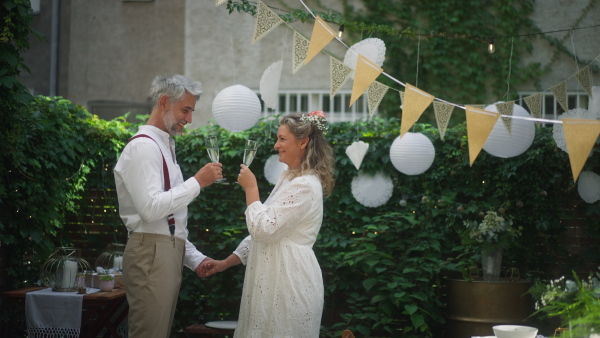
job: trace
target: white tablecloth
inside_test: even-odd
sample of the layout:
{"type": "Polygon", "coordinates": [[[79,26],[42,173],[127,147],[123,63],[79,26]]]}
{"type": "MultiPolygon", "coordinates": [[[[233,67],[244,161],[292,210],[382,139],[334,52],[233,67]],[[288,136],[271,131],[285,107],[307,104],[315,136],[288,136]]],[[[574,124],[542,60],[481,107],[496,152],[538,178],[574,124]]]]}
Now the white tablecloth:
{"type": "MultiPolygon", "coordinates": [[[[28,334],[30,338],[41,337],[79,337],[81,324],[82,306],[84,294],[78,294],[75,292],[55,292],[50,288],[26,293],[25,310],[28,334]]],[[[91,288],[87,290],[87,294],[98,292],[99,289],[91,288]]]]}

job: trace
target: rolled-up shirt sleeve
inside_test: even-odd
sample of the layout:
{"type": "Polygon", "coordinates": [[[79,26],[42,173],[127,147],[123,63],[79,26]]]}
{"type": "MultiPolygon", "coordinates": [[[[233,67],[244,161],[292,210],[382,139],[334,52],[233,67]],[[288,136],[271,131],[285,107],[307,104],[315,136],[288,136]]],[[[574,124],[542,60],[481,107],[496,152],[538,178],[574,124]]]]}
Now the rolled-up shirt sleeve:
{"type": "Polygon", "coordinates": [[[242,240],[236,249],[233,253],[239,257],[243,265],[247,265],[247,260],[251,245],[251,236],[247,236],[244,240],[242,240]]]}

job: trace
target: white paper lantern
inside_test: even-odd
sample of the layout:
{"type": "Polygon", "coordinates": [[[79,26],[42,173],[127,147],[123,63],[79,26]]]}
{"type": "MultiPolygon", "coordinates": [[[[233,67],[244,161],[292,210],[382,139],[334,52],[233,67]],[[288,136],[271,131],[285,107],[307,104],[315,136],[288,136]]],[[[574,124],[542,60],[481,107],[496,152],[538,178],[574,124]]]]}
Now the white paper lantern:
{"type": "MultiPolygon", "coordinates": [[[[517,156],[525,152],[531,145],[535,136],[535,125],[533,121],[514,118],[511,123],[511,132],[509,133],[501,117],[497,121],[482,149],[494,156],[504,158],[509,158],[517,156]]],[[[529,113],[520,105],[514,104],[513,116],[522,117],[530,117],[529,113]]],[[[485,111],[498,112],[496,104],[486,106],[485,111]]]]}
{"type": "Polygon", "coordinates": [[[264,175],[268,182],[272,184],[276,184],[281,174],[285,170],[289,167],[284,163],[279,161],[279,155],[271,155],[265,163],[264,170],[264,175]]]}
{"type": "Polygon", "coordinates": [[[600,176],[593,172],[589,171],[582,171],[578,179],[578,191],[581,197],[585,202],[590,203],[594,203],[600,199],[600,176]]]}
{"type": "Polygon", "coordinates": [[[388,174],[379,172],[372,176],[361,171],[353,179],[351,185],[352,194],[359,203],[368,207],[378,207],[386,203],[392,195],[393,189],[393,182],[388,174]]]}
{"type": "Polygon", "coordinates": [[[395,139],[390,149],[390,159],[395,168],[402,173],[409,175],[417,175],[422,173],[429,169],[435,158],[435,150],[431,141],[424,135],[420,133],[415,133],[407,132],[401,138],[400,136],[395,139]]]}
{"type": "Polygon", "coordinates": [[[220,91],[215,98],[213,102],[212,109],[213,115],[218,124],[223,128],[232,132],[237,132],[249,129],[255,125],[261,116],[261,105],[257,96],[253,91],[246,87],[241,85],[235,85],[226,88],[220,91]]]}

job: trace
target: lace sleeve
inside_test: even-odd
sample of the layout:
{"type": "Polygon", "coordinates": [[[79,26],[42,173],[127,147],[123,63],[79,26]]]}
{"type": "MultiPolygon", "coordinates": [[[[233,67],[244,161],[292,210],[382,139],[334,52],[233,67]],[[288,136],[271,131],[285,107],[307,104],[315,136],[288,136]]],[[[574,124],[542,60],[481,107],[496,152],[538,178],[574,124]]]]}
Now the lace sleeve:
{"type": "Polygon", "coordinates": [[[266,205],[259,202],[255,202],[248,207],[246,211],[246,221],[249,232],[253,239],[257,242],[269,242],[276,241],[287,234],[297,224],[304,218],[310,216],[315,201],[318,201],[317,194],[322,195],[322,191],[317,191],[315,185],[311,184],[305,176],[293,180],[278,193],[278,197],[275,198],[270,205],[266,205]]]}
{"type": "Polygon", "coordinates": [[[236,249],[233,253],[239,257],[243,265],[246,265],[247,261],[247,259],[251,245],[251,236],[247,236],[244,240],[242,240],[236,249]]]}

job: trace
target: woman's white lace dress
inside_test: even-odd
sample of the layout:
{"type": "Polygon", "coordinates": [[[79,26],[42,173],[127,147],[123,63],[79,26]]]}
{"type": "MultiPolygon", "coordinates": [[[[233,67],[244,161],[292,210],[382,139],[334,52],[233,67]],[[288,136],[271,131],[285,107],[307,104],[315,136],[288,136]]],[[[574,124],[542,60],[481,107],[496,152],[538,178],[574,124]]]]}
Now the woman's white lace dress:
{"type": "Polygon", "coordinates": [[[234,253],[240,257],[246,269],[238,322],[234,337],[242,338],[261,337],[318,337],[323,307],[324,294],[321,270],[313,251],[312,247],[315,242],[322,223],[323,207],[322,187],[319,178],[313,174],[301,176],[289,181],[285,170],[269,197],[264,203],[256,202],[250,205],[245,212],[247,224],[250,235],[242,241],[234,253]]]}

